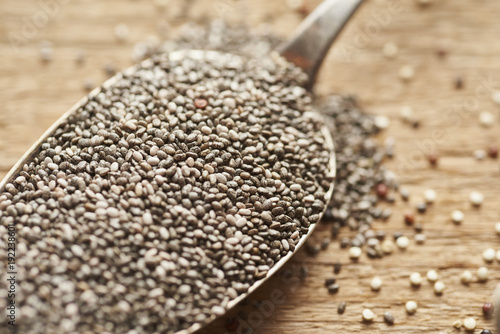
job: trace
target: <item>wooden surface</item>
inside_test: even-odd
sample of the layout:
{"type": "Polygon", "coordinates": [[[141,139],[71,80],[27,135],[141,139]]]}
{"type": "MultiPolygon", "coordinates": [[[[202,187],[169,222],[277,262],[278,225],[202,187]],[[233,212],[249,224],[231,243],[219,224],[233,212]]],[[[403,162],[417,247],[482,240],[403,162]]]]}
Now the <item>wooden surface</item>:
{"type": "MultiPolygon", "coordinates": [[[[497,160],[474,161],[472,152],[499,141],[499,107],[492,102],[490,89],[500,89],[500,19],[500,2],[493,0],[436,1],[427,7],[421,7],[411,0],[369,0],[357,14],[330,54],[321,74],[318,92],[357,93],[366,111],[389,116],[392,124],[380,137],[380,142],[390,135],[397,139],[396,158],[387,164],[412,192],[411,203],[397,202],[393,207],[394,214],[388,223],[375,222],[374,228],[391,232],[400,231],[411,236],[415,233],[403,225],[402,214],[420,200],[425,189],[432,188],[438,193],[437,203],[418,219],[425,227],[426,243],[420,247],[413,242],[408,250],[377,260],[362,259],[357,263],[350,263],[347,253],[334,244],[314,258],[299,254],[281,276],[277,276],[248,303],[233,313],[243,310],[252,317],[247,323],[241,322],[240,328],[251,327],[254,333],[375,333],[456,333],[450,324],[471,315],[478,321],[478,328],[492,328],[492,323],[482,318],[481,305],[488,300],[500,276],[500,263],[490,264],[490,279],[486,284],[473,283],[468,288],[459,283],[459,275],[466,268],[474,271],[483,264],[480,253],[487,247],[500,248],[498,238],[494,232],[494,223],[500,220],[498,207],[499,167],[497,160]],[[430,269],[437,269],[447,287],[443,297],[435,296],[428,282],[417,290],[409,288],[408,275],[415,270],[423,274],[430,269]],[[337,295],[329,295],[323,285],[325,278],[333,276],[332,263],[340,260],[344,266],[338,278],[341,288],[337,295]],[[405,104],[413,107],[422,125],[417,131],[400,122],[399,110],[405,104]],[[404,84],[398,77],[399,68],[406,63],[415,67],[415,80],[404,84]],[[471,209],[467,198],[473,189],[486,195],[482,209],[471,209]],[[495,125],[487,130],[479,125],[478,116],[479,111],[489,111],[495,114],[495,125]],[[396,59],[386,59],[380,51],[386,42],[396,42],[400,51],[396,59]],[[433,150],[439,151],[441,158],[437,169],[430,169],[423,156],[433,150]],[[460,227],[450,223],[450,212],[456,209],[464,210],[466,219],[460,227]],[[372,325],[361,323],[361,310],[370,307],[378,317],[372,325]],[[369,290],[369,281],[376,275],[382,278],[384,284],[379,294],[369,290]],[[416,315],[405,315],[404,302],[414,299],[420,305],[416,315]],[[382,314],[389,309],[397,319],[394,328],[383,324],[382,314]],[[309,276],[300,282],[296,269],[299,264],[309,268],[309,276]],[[337,315],[337,306],[342,300],[348,303],[345,315],[337,315]],[[457,75],[464,79],[464,89],[456,90],[453,84],[457,75]],[[253,300],[264,300],[262,312],[255,309],[253,300]],[[435,54],[440,48],[448,51],[442,59],[435,54]]],[[[191,1],[189,7],[184,7],[185,0],[171,0],[164,11],[158,10],[153,1],[140,0],[118,1],[81,0],[63,1],[57,12],[16,50],[9,41],[9,33],[23,34],[23,24],[42,10],[38,0],[0,0],[0,176],[4,175],[38,137],[66,110],[85,94],[82,88],[85,78],[91,78],[98,84],[106,78],[102,67],[110,61],[120,68],[129,67],[133,43],[155,34],[158,23],[164,20],[170,24],[172,35],[183,22],[221,16],[250,24],[269,22],[282,34],[289,33],[301,19],[301,15],[288,9],[284,0],[229,0],[191,1]],[[54,48],[54,61],[44,64],[39,59],[39,43],[42,39],[52,41],[54,48]],[[113,31],[117,23],[128,23],[131,38],[126,43],[117,43],[113,31]],[[73,60],[78,49],[86,50],[87,62],[80,67],[73,60]]],[[[208,329],[206,333],[225,333],[223,320],[208,329]]],[[[313,238],[320,240],[329,235],[328,226],[321,226],[313,238]]],[[[315,8],[319,0],[305,2],[308,9],[315,8]]]]}

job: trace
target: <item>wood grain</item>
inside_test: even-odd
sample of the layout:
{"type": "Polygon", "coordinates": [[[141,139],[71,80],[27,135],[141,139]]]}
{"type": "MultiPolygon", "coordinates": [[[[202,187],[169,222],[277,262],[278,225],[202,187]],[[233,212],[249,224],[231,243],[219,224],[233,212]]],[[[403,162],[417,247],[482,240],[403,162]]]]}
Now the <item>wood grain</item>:
{"type": "MultiPolygon", "coordinates": [[[[474,271],[482,265],[481,252],[487,247],[498,248],[498,238],[494,232],[494,223],[499,220],[498,191],[500,184],[498,160],[474,161],[472,152],[499,143],[499,107],[491,100],[491,90],[500,89],[500,45],[498,41],[500,2],[492,0],[470,1],[436,1],[424,8],[409,0],[370,0],[359,11],[329,55],[319,78],[318,93],[355,93],[368,112],[390,116],[392,125],[377,140],[393,137],[397,139],[396,156],[388,165],[413,194],[409,203],[399,201],[392,207],[394,214],[387,223],[375,222],[374,228],[391,232],[400,231],[412,236],[414,232],[403,225],[402,214],[421,200],[424,189],[434,188],[438,195],[437,203],[417,219],[425,226],[426,244],[421,246],[412,243],[408,250],[377,260],[362,259],[357,263],[350,262],[347,253],[334,244],[314,258],[301,253],[276,277],[230,316],[244,310],[251,320],[240,322],[240,333],[246,327],[263,334],[300,333],[305,334],[348,331],[354,333],[388,333],[457,332],[450,324],[469,315],[475,317],[479,328],[492,328],[492,323],[481,316],[481,305],[489,299],[500,277],[499,263],[490,264],[490,279],[486,284],[473,283],[468,288],[459,283],[459,275],[466,268],[474,271]],[[430,269],[437,269],[447,288],[443,296],[435,296],[429,283],[416,290],[409,287],[408,275],[415,270],[423,274],[430,269]],[[323,285],[324,279],[333,276],[332,268],[336,260],[345,264],[338,278],[341,288],[337,295],[329,295],[323,285]],[[417,131],[400,121],[399,113],[402,105],[411,105],[422,124],[417,131]],[[470,208],[467,197],[473,189],[485,194],[485,203],[481,209],[470,208]],[[415,79],[405,84],[397,77],[400,67],[407,64],[415,67],[415,79]],[[494,112],[496,119],[494,126],[486,129],[479,125],[478,114],[482,111],[494,112]],[[399,45],[399,56],[391,60],[384,57],[381,50],[387,41],[399,45]],[[375,322],[369,325],[361,323],[361,310],[369,306],[377,315],[375,322]],[[464,210],[466,219],[460,227],[450,223],[450,212],[456,209],[464,210]],[[435,150],[441,154],[438,169],[429,167],[424,155],[435,150]],[[374,275],[382,277],[384,285],[378,294],[369,290],[369,282],[374,275]],[[414,299],[420,305],[416,315],[405,315],[404,302],[414,299]],[[389,327],[383,323],[382,315],[388,309],[396,316],[396,326],[389,327]],[[298,280],[298,265],[309,268],[309,276],[304,280],[298,280]],[[336,309],[340,301],[348,302],[346,313],[338,316],[336,309]],[[464,89],[456,90],[453,83],[459,75],[464,81],[464,89]],[[439,49],[447,50],[447,56],[439,58],[436,54],[439,49]],[[262,301],[262,312],[255,307],[254,301],[262,301]],[[280,296],[269,307],[270,296],[280,296]]],[[[180,25],[191,20],[199,21],[219,17],[250,24],[271,23],[280,33],[287,34],[301,21],[301,14],[289,10],[284,0],[222,0],[200,1],[171,0],[166,10],[159,10],[151,0],[111,1],[85,0],[62,1],[55,14],[16,50],[9,40],[9,33],[22,34],[23,22],[39,15],[41,2],[34,0],[1,0],[0,8],[0,177],[4,175],[29,147],[61,114],[84,95],[82,88],[85,78],[93,78],[97,84],[105,80],[103,67],[108,61],[120,68],[129,67],[133,44],[155,34],[159,21],[169,22],[172,35],[180,25]],[[38,45],[44,39],[54,44],[54,60],[49,63],[40,62],[38,45]],[[130,28],[130,39],[124,43],[117,43],[113,32],[115,25],[125,22],[130,28]],[[86,50],[87,62],[79,66],[73,60],[78,49],[86,50]]],[[[205,333],[225,333],[223,320],[206,329],[205,333]]],[[[320,240],[329,235],[329,226],[321,226],[313,238],[320,240]]],[[[320,1],[305,1],[306,10],[314,8],[320,1]]]]}

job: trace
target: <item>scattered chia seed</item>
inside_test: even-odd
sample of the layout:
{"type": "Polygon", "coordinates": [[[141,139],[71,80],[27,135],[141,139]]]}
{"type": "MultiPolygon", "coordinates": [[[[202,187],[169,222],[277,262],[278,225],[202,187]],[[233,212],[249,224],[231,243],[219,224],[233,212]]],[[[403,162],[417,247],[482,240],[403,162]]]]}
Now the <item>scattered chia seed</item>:
{"type": "Polygon", "coordinates": [[[489,319],[492,318],[492,317],[494,313],[494,307],[492,303],[488,302],[484,304],[483,303],[482,310],[483,314],[485,318],[489,319]]]}
{"type": "Polygon", "coordinates": [[[464,86],[464,82],[462,77],[461,76],[457,76],[459,77],[456,77],[455,82],[455,89],[459,90],[463,88],[464,86]]]}
{"type": "Polygon", "coordinates": [[[417,233],[419,234],[416,234],[414,238],[416,243],[420,245],[425,243],[426,239],[426,235],[421,233],[417,233]]]}
{"type": "Polygon", "coordinates": [[[388,220],[392,214],[392,210],[388,208],[383,210],[380,218],[384,221],[388,220]]]}
{"type": "Polygon", "coordinates": [[[328,287],[328,292],[331,294],[336,294],[339,290],[339,286],[340,288],[339,284],[333,284],[329,286],[328,287]]]}
{"type": "Polygon", "coordinates": [[[375,237],[380,241],[384,241],[386,236],[386,233],[383,231],[379,230],[378,232],[377,230],[375,237]]]}
{"type": "MultiPolygon", "coordinates": [[[[334,223],[331,228],[331,236],[334,240],[335,239],[337,238],[341,228],[340,224],[336,223],[334,223]]],[[[348,241],[348,238],[347,239],[348,241]]]]}
{"type": "Polygon", "coordinates": [[[366,252],[368,257],[372,259],[374,259],[380,257],[380,255],[377,251],[377,250],[371,247],[370,247],[368,248],[367,248],[366,252]]]}
{"type": "Polygon", "coordinates": [[[492,334],[492,332],[491,331],[487,329],[483,329],[480,333],[481,334],[492,334]]]}
{"type": "Polygon", "coordinates": [[[301,266],[300,269],[299,274],[301,279],[305,279],[308,276],[309,270],[307,267],[303,266],[301,266]]]}
{"type": "Polygon", "coordinates": [[[340,242],[340,247],[343,249],[347,248],[350,244],[350,239],[346,237],[344,238],[342,238],[340,242]]]}
{"type": "Polygon", "coordinates": [[[423,225],[420,223],[418,223],[414,225],[414,228],[415,232],[420,233],[422,233],[424,228],[423,229],[423,225]]]}
{"type": "Polygon", "coordinates": [[[336,262],[334,265],[334,274],[339,274],[341,270],[341,268],[342,266],[340,262],[336,262]]]}
{"type": "Polygon", "coordinates": [[[384,319],[385,323],[391,326],[394,325],[395,320],[393,314],[390,312],[388,311],[384,313],[384,319]]]}
{"type": "Polygon", "coordinates": [[[426,212],[427,208],[427,204],[423,202],[419,203],[418,203],[416,207],[417,211],[421,214],[424,214],[426,212]]]}
{"type": "Polygon", "coordinates": [[[308,255],[313,256],[315,256],[319,254],[319,252],[321,249],[320,245],[319,245],[308,243],[305,244],[305,249],[308,255]]]}
{"type": "Polygon", "coordinates": [[[329,278],[325,280],[325,286],[327,287],[336,283],[336,278],[329,278]]]}
{"type": "Polygon", "coordinates": [[[329,238],[325,238],[321,243],[321,248],[322,250],[326,250],[328,247],[330,243],[330,239],[329,238]]]}
{"type": "Polygon", "coordinates": [[[341,302],[338,306],[337,312],[339,313],[337,314],[344,314],[346,309],[346,302],[341,302]]]}

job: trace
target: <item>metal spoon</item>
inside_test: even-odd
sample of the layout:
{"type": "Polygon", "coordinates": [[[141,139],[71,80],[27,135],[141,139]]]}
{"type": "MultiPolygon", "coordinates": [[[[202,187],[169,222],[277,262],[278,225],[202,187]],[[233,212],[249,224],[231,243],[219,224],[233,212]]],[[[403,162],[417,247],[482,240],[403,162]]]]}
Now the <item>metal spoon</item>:
{"type": "MultiPolygon", "coordinates": [[[[329,48],[348,20],[356,10],[363,0],[326,0],[312,12],[298,28],[290,40],[278,49],[281,55],[304,70],[309,76],[308,89],[312,88],[319,68],[329,48]]],[[[42,136],[23,156],[0,183],[0,193],[5,192],[5,186],[17,177],[26,163],[31,161],[39,152],[41,146],[55,131],[62,124],[93,96],[100,92],[100,88],[97,88],[71,108],[45,132],[42,136]]],[[[254,291],[277,272],[300,248],[318,224],[311,224],[308,233],[302,236],[295,248],[295,252],[290,252],[276,263],[269,271],[266,277],[254,283],[246,292],[228,303],[226,312],[254,291]]],[[[186,57],[199,58],[223,57],[224,54],[214,51],[207,51],[190,50],[172,52],[167,56],[172,60],[177,60],[186,57]]],[[[335,152],[331,135],[325,125],[321,132],[330,151],[329,175],[333,178],[335,174],[335,152]]],[[[216,319],[215,314],[202,323],[197,323],[184,330],[177,332],[177,334],[186,334],[194,332],[216,319]]],[[[103,83],[104,87],[111,86],[116,83],[119,77],[114,77],[103,83]]],[[[325,197],[326,204],[330,201],[333,191],[333,183],[325,197]]],[[[133,66],[126,71],[137,71],[138,66],[133,66]]],[[[318,113],[313,117],[321,117],[318,113]]]]}

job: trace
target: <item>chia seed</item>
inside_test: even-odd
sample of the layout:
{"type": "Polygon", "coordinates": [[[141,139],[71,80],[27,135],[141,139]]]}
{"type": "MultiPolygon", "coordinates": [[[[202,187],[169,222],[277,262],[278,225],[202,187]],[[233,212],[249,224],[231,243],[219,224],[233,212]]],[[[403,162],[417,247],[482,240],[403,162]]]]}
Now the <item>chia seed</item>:
{"type": "Polygon", "coordinates": [[[331,294],[336,294],[339,290],[339,286],[340,288],[339,284],[333,284],[329,286],[328,287],[328,292],[331,294]]]}
{"type": "Polygon", "coordinates": [[[384,319],[385,323],[391,326],[394,325],[395,320],[394,317],[391,312],[388,311],[384,313],[384,319]]]}
{"type": "Polygon", "coordinates": [[[421,214],[424,214],[426,212],[427,208],[427,207],[426,203],[422,202],[420,203],[418,203],[416,207],[417,211],[421,214]]]}
{"type": "Polygon", "coordinates": [[[334,272],[335,274],[339,274],[341,270],[341,264],[340,262],[336,262],[334,265],[334,272]]]}
{"type": "Polygon", "coordinates": [[[341,302],[339,305],[337,310],[338,314],[344,314],[346,309],[346,302],[341,302]]]}

